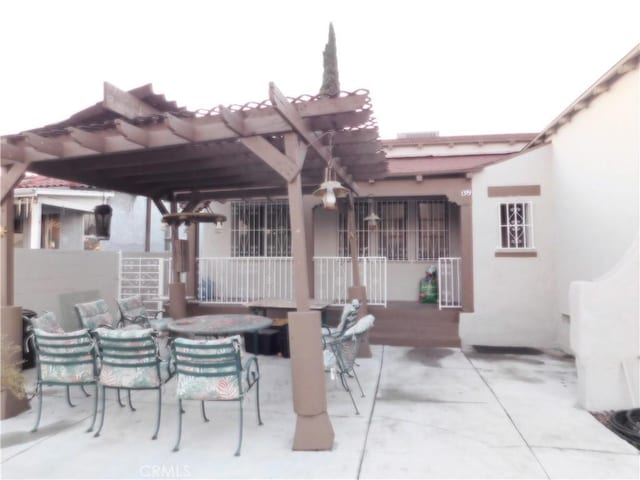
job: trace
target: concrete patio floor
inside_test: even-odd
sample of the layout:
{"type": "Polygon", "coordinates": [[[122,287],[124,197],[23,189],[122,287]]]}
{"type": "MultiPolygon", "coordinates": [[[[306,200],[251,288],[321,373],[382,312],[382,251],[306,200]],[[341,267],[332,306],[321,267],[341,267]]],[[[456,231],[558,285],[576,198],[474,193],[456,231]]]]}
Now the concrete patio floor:
{"type": "Polygon", "coordinates": [[[104,429],[98,439],[87,433],[94,399],[84,397],[78,388],[72,389],[77,408],[68,408],[62,389],[46,389],[40,432],[28,433],[34,420],[35,409],[1,422],[1,478],[629,478],[640,479],[640,459],[638,451],[576,405],[576,375],[572,359],[549,352],[538,355],[465,353],[458,349],[373,346],[373,358],[361,360],[357,371],[367,397],[355,396],[362,414],[356,416],[347,393],[327,373],[328,407],[335,433],[334,449],[326,452],[295,452],[291,450],[295,421],[291,399],[290,360],[279,357],[259,356],[262,373],[261,396],[263,426],[257,426],[254,391],[245,402],[245,423],[242,456],[233,457],[237,438],[237,403],[212,403],[207,409],[211,422],[203,423],[197,402],[187,404],[180,452],[172,452],[177,432],[177,415],[173,380],[164,388],[161,430],[158,440],[151,440],[156,415],[155,393],[134,393],[135,413],[108,400],[104,429]]]}

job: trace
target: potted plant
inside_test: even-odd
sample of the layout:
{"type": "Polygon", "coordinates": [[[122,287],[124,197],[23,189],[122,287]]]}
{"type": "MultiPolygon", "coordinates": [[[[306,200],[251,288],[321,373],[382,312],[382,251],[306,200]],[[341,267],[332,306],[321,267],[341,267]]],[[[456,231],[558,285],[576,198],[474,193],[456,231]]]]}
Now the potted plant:
{"type": "Polygon", "coordinates": [[[2,334],[1,339],[0,384],[1,405],[0,412],[0,420],[14,416],[28,408],[24,387],[24,377],[21,366],[22,361],[21,356],[22,349],[10,340],[8,336],[2,334]]]}

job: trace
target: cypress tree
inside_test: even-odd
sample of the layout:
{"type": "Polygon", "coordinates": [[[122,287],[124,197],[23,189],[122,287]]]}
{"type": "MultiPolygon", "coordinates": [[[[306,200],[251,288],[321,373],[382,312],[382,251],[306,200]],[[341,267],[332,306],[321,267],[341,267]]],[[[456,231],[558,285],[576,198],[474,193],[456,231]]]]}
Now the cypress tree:
{"type": "Polygon", "coordinates": [[[331,97],[335,97],[339,95],[340,89],[337,56],[336,42],[334,30],[332,23],[330,23],[328,40],[323,53],[323,63],[324,67],[323,72],[323,81],[319,94],[331,97]]]}

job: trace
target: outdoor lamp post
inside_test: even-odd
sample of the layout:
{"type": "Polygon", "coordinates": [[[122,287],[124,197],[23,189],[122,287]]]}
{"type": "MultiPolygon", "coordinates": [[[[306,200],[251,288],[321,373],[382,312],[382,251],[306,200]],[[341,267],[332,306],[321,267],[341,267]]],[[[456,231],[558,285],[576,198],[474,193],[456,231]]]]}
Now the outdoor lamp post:
{"type": "Polygon", "coordinates": [[[107,204],[97,205],[94,209],[94,214],[96,229],[96,235],[97,239],[102,240],[109,240],[110,236],[110,225],[112,214],[112,207],[107,204]]]}

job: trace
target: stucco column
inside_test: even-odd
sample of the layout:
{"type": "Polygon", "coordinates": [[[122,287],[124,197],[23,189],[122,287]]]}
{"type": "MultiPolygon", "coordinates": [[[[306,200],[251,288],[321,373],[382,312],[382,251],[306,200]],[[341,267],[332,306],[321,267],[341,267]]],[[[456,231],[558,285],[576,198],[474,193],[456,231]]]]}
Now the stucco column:
{"type": "Polygon", "coordinates": [[[35,201],[31,204],[30,217],[30,225],[29,248],[34,249],[41,249],[42,216],[42,206],[36,197],[35,201]]]}
{"type": "Polygon", "coordinates": [[[466,202],[460,205],[461,250],[461,254],[462,260],[461,265],[462,287],[462,300],[463,312],[468,313],[474,311],[473,269],[473,248],[472,225],[472,206],[471,202],[466,202]]]}

